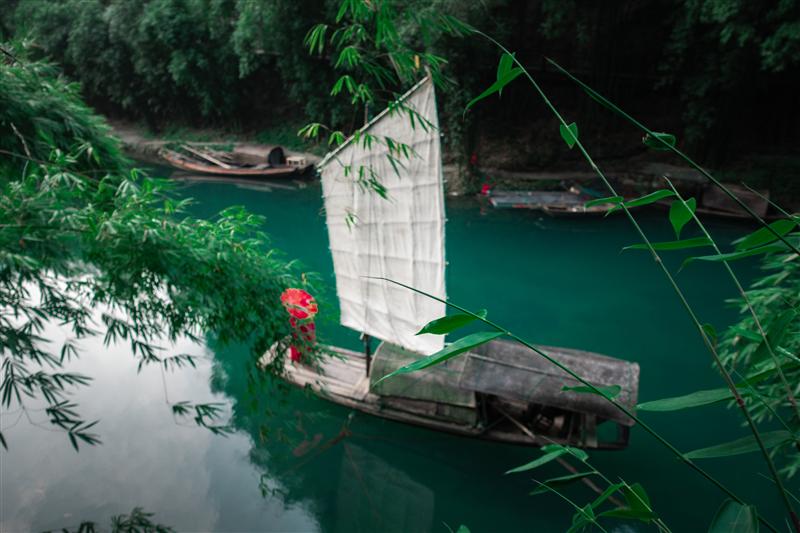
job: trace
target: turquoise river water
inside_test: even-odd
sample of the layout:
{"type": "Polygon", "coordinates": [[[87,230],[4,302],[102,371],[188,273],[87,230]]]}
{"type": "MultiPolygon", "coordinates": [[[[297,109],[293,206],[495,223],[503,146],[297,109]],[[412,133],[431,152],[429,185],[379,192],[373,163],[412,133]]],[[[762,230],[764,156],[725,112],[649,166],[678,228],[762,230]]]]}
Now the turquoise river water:
{"type": "MultiPolygon", "coordinates": [[[[84,519],[107,525],[110,516],[143,506],[157,521],[183,531],[369,532],[373,531],[440,532],[466,524],[472,532],[561,532],[569,528],[571,509],[555,495],[528,496],[538,479],[565,474],[554,463],[536,473],[504,475],[505,471],[538,455],[536,450],[447,435],[359,414],[295,390],[282,392],[274,386],[253,390],[246,378],[252,363],[244,348],[219,349],[182,342],[175,350],[202,356],[200,367],[163,375],[157,367],[146,367],[139,374],[127,345],[104,347],[100,340],[85,343],[82,357],[70,367],[95,377],[93,384],[75,394],[86,419],[98,419],[103,444],[74,452],[63,435],[32,425],[14,413],[3,413],[2,427],[12,449],[0,453],[0,531],[37,531],[76,525],[84,519]],[[225,438],[173,418],[166,401],[220,401],[230,413],[237,431],[225,438]],[[349,418],[350,435],[340,433],[349,418]]],[[[537,343],[588,349],[641,363],[641,401],[722,386],[699,339],[663,276],[644,252],[620,252],[637,238],[624,218],[553,219],[532,212],[491,210],[472,199],[452,199],[447,204],[447,291],[454,301],[473,308],[487,308],[492,318],[537,343]]],[[[318,184],[295,190],[205,182],[183,185],[179,192],[197,198],[196,215],[209,216],[228,205],[243,205],[266,218],[265,228],[277,247],[323,278],[320,334],[325,341],[358,349],[357,334],[337,326],[334,281],[318,184]]],[[[610,476],[643,482],[655,506],[674,532],[705,531],[723,495],[679,463],[645,433],[636,427],[626,452],[594,452],[592,461],[610,476]]],[[[676,414],[643,414],[644,418],[685,451],[746,435],[736,414],[720,405],[676,414]]],[[[720,328],[736,319],[736,311],[723,304],[735,292],[719,266],[697,264],[684,269],[677,277],[702,319],[720,328]]],[[[773,486],[757,473],[767,473],[757,454],[707,461],[703,465],[780,524],[780,508],[773,486]]],[[[642,213],[642,224],[657,241],[671,238],[665,213],[642,213]]],[[[736,222],[708,221],[717,236],[726,242],[751,229],[736,222]]],[[[611,524],[610,531],[648,531],[647,525],[611,524]]],[[[593,495],[579,485],[568,492],[581,503],[593,495]]],[[[737,267],[747,280],[757,271],[755,262],[737,267]]],[[[671,256],[668,262],[674,268],[681,258],[671,256]]]]}

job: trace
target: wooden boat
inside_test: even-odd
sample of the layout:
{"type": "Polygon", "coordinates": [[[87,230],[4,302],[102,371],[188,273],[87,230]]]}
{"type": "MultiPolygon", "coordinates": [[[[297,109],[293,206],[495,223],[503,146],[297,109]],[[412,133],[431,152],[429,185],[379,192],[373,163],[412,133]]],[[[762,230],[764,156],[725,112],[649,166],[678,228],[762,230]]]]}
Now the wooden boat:
{"type": "Polygon", "coordinates": [[[593,199],[576,191],[569,191],[502,191],[492,192],[489,198],[491,205],[496,208],[507,208],[539,210],[551,216],[578,215],[600,215],[606,213],[613,204],[603,204],[585,207],[585,203],[593,199]]]}
{"type": "MultiPolygon", "coordinates": [[[[413,148],[416,154],[394,172],[395,163],[386,159],[391,149],[376,142],[369,146],[350,139],[328,155],[319,166],[342,325],[364,333],[365,355],[342,348],[330,348],[334,355],[309,366],[283,358],[287,381],[310,389],[333,402],[374,415],[452,433],[517,444],[540,445],[554,442],[589,448],[625,448],[632,420],[618,411],[602,396],[561,390],[577,383],[538,355],[509,342],[494,341],[424,371],[398,375],[379,383],[380,379],[395,370],[444,348],[443,335],[415,335],[425,324],[446,314],[445,295],[444,199],[441,151],[433,84],[427,77],[402,97],[400,103],[426,119],[430,127],[410,126],[407,114],[384,111],[362,128],[378,140],[386,135],[413,148]],[[368,164],[370,175],[378,174],[389,198],[384,199],[353,178],[368,164]],[[376,278],[390,278],[438,297],[433,299],[376,278]],[[382,341],[371,358],[369,339],[374,337],[382,341]],[[605,430],[616,426],[613,436],[605,430]]],[[[619,401],[633,410],[638,396],[639,365],[596,354],[563,348],[543,348],[596,385],[620,385],[619,401]]],[[[273,349],[263,362],[276,359],[273,349]]]]}
{"type": "MultiPolygon", "coordinates": [[[[723,217],[748,219],[752,216],[719,188],[710,184],[703,191],[697,211],[699,213],[723,217]]],[[[761,191],[761,196],[742,186],[731,184],[724,184],[728,189],[755,213],[763,219],[774,218],[769,216],[769,191],[761,191]]]]}
{"type": "MultiPolygon", "coordinates": [[[[752,218],[750,214],[729,197],[719,188],[712,184],[708,184],[688,191],[680,190],[682,196],[686,199],[693,197],[697,199],[698,203],[696,210],[697,214],[709,216],[747,220],[752,218]]],[[[763,190],[758,194],[740,185],[725,183],[725,187],[729,190],[763,220],[773,220],[780,218],[779,214],[770,210],[769,197],[769,191],[763,190]]],[[[664,208],[669,208],[674,200],[673,197],[658,201],[655,205],[664,208]]]]}
{"type": "Polygon", "coordinates": [[[302,174],[309,166],[304,164],[289,164],[280,147],[273,148],[264,162],[253,161],[253,156],[246,154],[226,154],[212,153],[187,146],[181,148],[189,153],[183,153],[173,150],[163,149],[158,153],[168,164],[178,169],[189,172],[209,175],[256,178],[265,177],[288,177],[302,174]]]}
{"type": "MultiPolygon", "coordinates": [[[[287,356],[284,368],[288,380],[297,386],[309,388],[329,401],[373,415],[450,433],[506,443],[538,446],[555,443],[595,449],[621,449],[626,446],[633,421],[600,396],[561,390],[579,385],[577,381],[521,345],[501,340],[488,343],[463,356],[425,370],[392,378],[375,385],[384,375],[419,358],[419,354],[385,342],[381,343],[371,361],[369,375],[365,355],[354,351],[333,347],[334,357],[325,357],[315,366],[292,363],[287,356]]],[[[638,395],[639,368],[636,364],[585,351],[539,345],[541,350],[585,376],[596,386],[618,385],[623,388],[616,400],[634,410],[638,395]]]]}

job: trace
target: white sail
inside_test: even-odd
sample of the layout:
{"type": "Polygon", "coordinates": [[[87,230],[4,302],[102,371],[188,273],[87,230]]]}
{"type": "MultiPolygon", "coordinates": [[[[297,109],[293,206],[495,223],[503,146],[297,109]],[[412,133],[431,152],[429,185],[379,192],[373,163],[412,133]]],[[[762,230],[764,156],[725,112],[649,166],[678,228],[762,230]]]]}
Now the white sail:
{"type": "Polygon", "coordinates": [[[352,137],[324,159],[318,167],[321,174],[327,224],[343,325],[425,355],[436,352],[443,347],[443,335],[415,335],[426,323],[445,314],[445,304],[396,285],[367,277],[385,277],[416,288],[441,299],[445,299],[444,204],[440,140],[433,83],[426,77],[400,99],[404,106],[382,112],[362,129],[380,141],[366,147],[362,137],[352,137]],[[408,158],[398,157],[396,171],[388,157],[387,137],[412,147],[415,153],[408,158]],[[367,176],[371,167],[387,191],[387,200],[358,182],[359,168],[367,176]],[[403,107],[412,109],[431,124],[421,124],[417,116],[413,125],[403,107]]]}

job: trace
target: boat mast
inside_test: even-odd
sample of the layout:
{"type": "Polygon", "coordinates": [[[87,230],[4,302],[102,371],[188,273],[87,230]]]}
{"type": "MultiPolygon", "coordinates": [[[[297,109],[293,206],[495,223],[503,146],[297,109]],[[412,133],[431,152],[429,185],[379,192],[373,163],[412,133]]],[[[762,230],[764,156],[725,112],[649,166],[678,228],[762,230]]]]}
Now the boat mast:
{"type": "Polygon", "coordinates": [[[366,375],[369,376],[370,372],[371,352],[371,336],[365,333],[362,333],[361,338],[364,344],[364,347],[366,375]]]}

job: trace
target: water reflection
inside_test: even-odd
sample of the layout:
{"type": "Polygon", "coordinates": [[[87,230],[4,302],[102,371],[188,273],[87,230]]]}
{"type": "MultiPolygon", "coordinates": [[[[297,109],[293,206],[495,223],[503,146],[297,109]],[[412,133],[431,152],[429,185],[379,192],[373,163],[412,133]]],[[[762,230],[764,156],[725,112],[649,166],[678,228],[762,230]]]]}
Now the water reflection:
{"type": "MultiPolygon", "coordinates": [[[[95,377],[94,383],[74,395],[87,420],[101,419],[97,431],[105,443],[74,453],[65,435],[32,426],[23,419],[6,433],[11,451],[0,451],[0,531],[27,531],[75,525],[85,519],[107,525],[109,517],[142,505],[159,522],[186,531],[446,531],[445,525],[467,524],[473,531],[551,531],[564,529],[572,512],[553,495],[531,498],[532,476],[503,476],[501,472],[531,460],[530,450],[439,434],[352,412],[261,377],[245,347],[212,348],[184,343],[175,352],[205,356],[197,370],[180,370],[163,377],[158,367],[145,367],[139,375],[128,346],[103,347],[99,339],[84,342],[84,354],[68,368],[95,377]],[[175,420],[166,401],[225,402],[237,432],[227,438],[175,420]]],[[[600,221],[543,219],[530,213],[489,212],[483,217],[474,202],[448,202],[448,291],[455,300],[474,308],[488,307],[493,318],[537,342],[599,351],[642,363],[642,400],[720,386],[701,345],[674,296],[646,256],[618,252],[636,239],[625,221],[611,217],[600,221]]],[[[333,281],[318,190],[257,192],[221,184],[203,183],[187,190],[200,200],[196,213],[209,216],[227,206],[243,204],[268,218],[266,227],[276,246],[323,275],[329,288],[326,301],[334,302],[333,281]]],[[[597,464],[611,475],[645,483],[652,499],[675,531],[691,531],[708,522],[721,498],[715,490],[682,469],[653,442],[635,428],[630,449],[623,454],[593,454],[597,464]]],[[[742,435],[737,414],[718,408],[647,418],[684,450],[713,444],[742,435]]],[[[736,316],[721,303],[734,292],[713,267],[700,266],[683,271],[679,278],[703,316],[714,317],[718,328],[736,316]]],[[[744,456],[712,463],[708,468],[774,517],[780,510],[767,483],[751,473],[762,467],[757,457],[744,456]]],[[[332,326],[322,333],[328,342],[357,349],[357,335],[335,327],[335,308],[325,310],[332,326]]],[[[641,218],[656,240],[669,238],[671,228],[662,215],[641,218]]],[[[712,228],[728,241],[740,232],[738,226],[720,222],[712,228]]],[[[542,478],[564,474],[554,465],[537,473],[542,478]]],[[[14,417],[3,412],[2,428],[14,423],[14,417]]],[[[592,498],[577,488],[576,502],[592,498]]],[[[736,266],[747,274],[753,266],[736,266]]],[[[676,267],[681,258],[669,258],[676,267]]]]}

